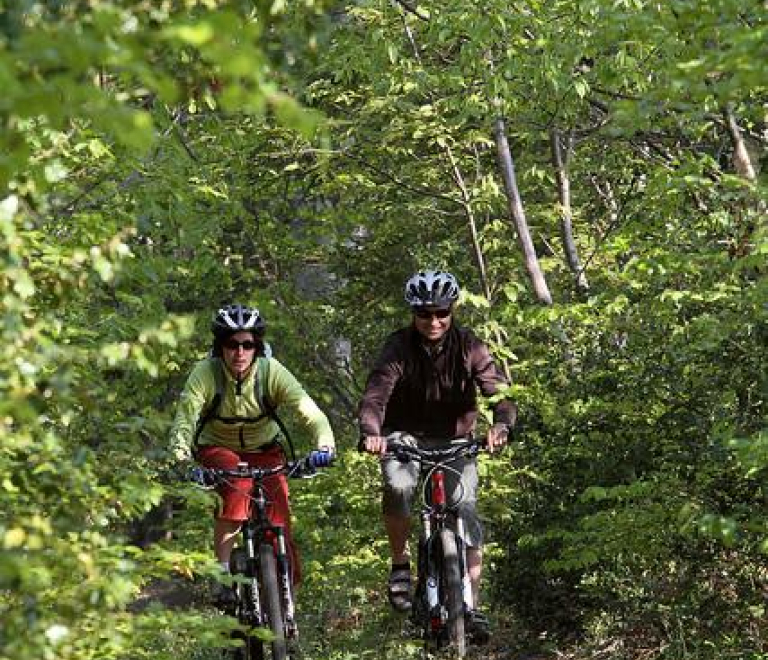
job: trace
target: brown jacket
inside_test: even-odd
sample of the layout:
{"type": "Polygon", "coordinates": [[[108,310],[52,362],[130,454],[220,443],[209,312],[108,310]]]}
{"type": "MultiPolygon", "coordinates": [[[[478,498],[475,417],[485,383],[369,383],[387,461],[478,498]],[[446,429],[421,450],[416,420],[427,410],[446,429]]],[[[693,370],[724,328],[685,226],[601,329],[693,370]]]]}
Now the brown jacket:
{"type": "MultiPolygon", "coordinates": [[[[389,336],[378,360],[369,376],[359,411],[359,423],[362,436],[377,436],[400,430],[421,437],[449,439],[465,436],[474,430],[477,416],[477,388],[486,397],[496,394],[508,385],[507,380],[495,364],[486,345],[469,330],[454,325],[449,329],[436,355],[430,355],[419,334],[413,326],[399,330],[389,336]]],[[[493,405],[493,422],[513,426],[516,419],[516,406],[510,399],[502,399],[493,405]]]]}

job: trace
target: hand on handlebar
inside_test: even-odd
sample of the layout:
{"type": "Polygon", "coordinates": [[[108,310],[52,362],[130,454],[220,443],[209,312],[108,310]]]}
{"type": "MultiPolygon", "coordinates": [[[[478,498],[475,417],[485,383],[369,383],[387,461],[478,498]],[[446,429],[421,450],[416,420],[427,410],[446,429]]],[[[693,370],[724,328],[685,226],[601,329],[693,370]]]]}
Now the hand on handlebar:
{"type": "Polygon", "coordinates": [[[199,466],[195,466],[190,469],[188,475],[189,480],[196,485],[208,489],[216,487],[216,476],[204,468],[199,466]]]}
{"type": "Polygon", "coordinates": [[[493,453],[497,450],[499,450],[506,444],[508,436],[508,427],[504,424],[495,424],[488,429],[486,445],[488,453],[493,453]]]}
{"type": "Polygon", "coordinates": [[[328,467],[333,463],[335,456],[335,451],[334,447],[324,446],[311,452],[307,458],[308,466],[313,468],[328,467]]]}
{"type": "Polygon", "coordinates": [[[387,441],[385,437],[381,436],[365,436],[362,441],[362,448],[367,452],[375,455],[384,456],[387,450],[387,441]]]}

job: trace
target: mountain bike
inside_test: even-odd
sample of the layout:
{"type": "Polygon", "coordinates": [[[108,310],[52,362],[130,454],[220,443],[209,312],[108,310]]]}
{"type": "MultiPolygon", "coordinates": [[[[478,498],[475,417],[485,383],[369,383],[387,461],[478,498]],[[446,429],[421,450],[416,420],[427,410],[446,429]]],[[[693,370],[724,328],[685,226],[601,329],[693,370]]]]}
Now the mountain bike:
{"type": "Polygon", "coordinates": [[[271,523],[267,515],[269,503],[263,483],[269,477],[285,474],[290,478],[307,478],[317,475],[317,469],[331,465],[331,456],[328,452],[313,451],[307,457],[271,468],[250,467],[245,463],[239,463],[236,469],[195,468],[192,478],[196,483],[209,487],[214,487],[230,479],[252,478],[250,518],[242,525],[239,544],[233,549],[230,561],[230,571],[234,578],[233,587],[235,599],[228,612],[242,624],[243,630],[233,634],[243,642],[228,656],[236,660],[283,660],[288,657],[288,641],[298,637],[290,564],[284,527],[271,523]],[[267,642],[255,630],[260,628],[270,631],[267,642]]]}
{"type": "Polygon", "coordinates": [[[456,656],[463,659],[466,655],[467,639],[464,616],[473,610],[474,604],[467,564],[463,522],[457,511],[464,498],[461,487],[456,501],[448,502],[445,484],[445,474],[449,471],[459,474],[450,464],[460,458],[471,458],[478,454],[484,443],[481,439],[464,439],[453,443],[450,447],[437,449],[422,449],[398,440],[388,440],[387,454],[403,462],[417,461],[422,471],[421,490],[422,497],[421,526],[417,550],[417,579],[411,618],[423,634],[425,655],[437,649],[452,645],[456,656]]]}

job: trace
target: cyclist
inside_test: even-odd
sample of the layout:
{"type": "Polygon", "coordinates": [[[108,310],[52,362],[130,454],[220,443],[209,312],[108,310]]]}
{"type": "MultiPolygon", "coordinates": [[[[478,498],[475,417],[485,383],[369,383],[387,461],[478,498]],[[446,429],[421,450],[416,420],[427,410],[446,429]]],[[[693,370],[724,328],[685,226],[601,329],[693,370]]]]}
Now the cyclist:
{"type": "MultiPolygon", "coordinates": [[[[405,299],[412,312],[412,323],[390,335],[368,378],[359,411],[361,449],[382,457],[383,497],[383,520],[389,543],[392,563],[387,585],[388,600],[395,610],[408,611],[412,604],[410,554],[408,545],[411,506],[418,480],[418,466],[384,456],[388,438],[397,437],[427,449],[447,447],[452,441],[470,436],[475,428],[477,415],[477,388],[486,398],[498,394],[508,385],[507,380],[495,364],[486,345],[468,329],[454,323],[454,305],[459,296],[459,286],[453,274],[443,271],[425,270],[415,273],[405,284],[405,299]]],[[[475,459],[465,459],[455,463],[465,489],[460,514],[464,522],[467,548],[467,561],[475,607],[467,616],[469,632],[476,643],[488,640],[488,619],[477,609],[482,563],[482,527],[476,511],[477,468],[475,459]]],[[[493,451],[505,444],[508,432],[516,420],[516,406],[510,399],[502,398],[492,404],[493,423],[488,432],[488,450],[493,451]]],[[[457,489],[458,479],[449,472],[446,476],[447,493],[457,489]]]]}
{"type": "MultiPolygon", "coordinates": [[[[231,469],[244,462],[253,467],[273,467],[283,464],[285,457],[279,425],[270,409],[279,407],[293,410],[315,441],[319,450],[334,451],[334,436],[327,418],[287,368],[274,358],[265,356],[265,321],[257,309],[233,303],[218,310],[212,322],[213,344],[210,356],[195,365],[181,394],[171,434],[171,449],[177,460],[188,461],[193,458],[205,467],[231,469]],[[256,358],[260,356],[267,361],[260,398],[257,380],[258,373],[256,358]]],[[[222,503],[214,522],[214,551],[224,573],[229,573],[229,558],[242,523],[249,515],[250,479],[233,479],[218,488],[222,503]]],[[[290,534],[290,510],[288,484],[284,474],[266,479],[264,483],[271,505],[269,509],[270,521],[285,526],[294,584],[300,581],[300,566],[296,549],[290,534]]],[[[230,602],[233,597],[232,591],[217,582],[215,599],[224,603],[230,602]]]]}

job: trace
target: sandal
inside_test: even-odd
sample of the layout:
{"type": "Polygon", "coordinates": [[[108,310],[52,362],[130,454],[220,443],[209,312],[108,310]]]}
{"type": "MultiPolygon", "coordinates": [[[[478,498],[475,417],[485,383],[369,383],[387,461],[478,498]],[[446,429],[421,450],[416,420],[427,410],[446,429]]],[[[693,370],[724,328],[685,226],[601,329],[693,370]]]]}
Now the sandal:
{"type": "Polygon", "coordinates": [[[412,606],[411,597],[411,574],[409,565],[403,566],[393,566],[390,573],[387,586],[387,593],[390,604],[397,612],[406,612],[410,610],[412,606]]]}

